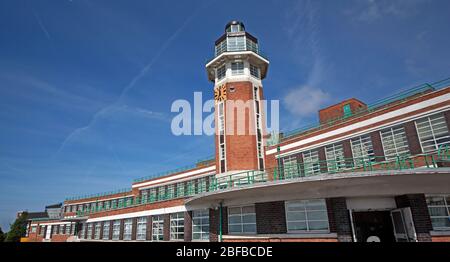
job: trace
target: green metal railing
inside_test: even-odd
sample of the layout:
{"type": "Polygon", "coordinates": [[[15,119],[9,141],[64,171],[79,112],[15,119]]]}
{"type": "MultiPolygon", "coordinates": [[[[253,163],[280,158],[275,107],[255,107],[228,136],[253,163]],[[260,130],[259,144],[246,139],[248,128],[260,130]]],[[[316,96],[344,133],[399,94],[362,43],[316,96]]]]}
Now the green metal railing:
{"type": "Polygon", "coordinates": [[[408,155],[400,155],[386,160],[384,156],[375,156],[364,158],[345,158],[337,160],[319,161],[302,163],[291,165],[282,165],[262,171],[248,171],[225,176],[211,177],[209,180],[209,185],[205,187],[200,184],[188,183],[186,188],[181,191],[180,190],[166,191],[162,194],[150,194],[145,197],[129,197],[122,201],[115,201],[109,206],[105,206],[99,207],[97,201],[94,207],[87,210],[81,210],[77,211],[77,216],[85,216],[93,213],[131,207],[163,201],[190,197],[207,192],[215,192],[233,188],[263,183],[270,181],[276,181],[292,179],[296,179],[320,175],[330,175],[340,173],[351,173],[381,171],[394,171],[411,170],[419,168],[432,169],[439,168],[440,161],[450,159],[450,154],[449,145],[440,147],[438,151],[434,153],[416,155],[412,156],[408,155]]]}
{"type": "Polygon", "coordinates": [[[209,163],[215,160],[215,156],[211,156],[206,158],[198,160],[196,164],[185,166],[180,168],[174,169],[168,171],[160,172],[143,177],[134,179],[133,182],[135,183],[144,181],[156,178],[181,172],[198,167],[209,163]]]}
{"type": "Polygon", "coordinates": [[[112,191],[105,192],[99,193],[82,195],[73,197],[69,197],[65,199],[66,201],[77,200],[93,198],[100,197],[117,194],[131,192],[131,188],[122,188],[124,189],[120,189],[112,191]]]}
{"type": "Polygon", "coordinates": [[[410,99],[412,97],[429,92],[441,89],[450,86],[450,78],[448,78],[432,83],[426,83],[412,88],[398,93],[377,101],[373,103],[369,104],[367,108],[364,108],[345,116],[336,118],[330,120],[325,123],[316,123],[308,124],[300,128],[289,131],[282,132],[283,136],[280,142],[284,141],[290,138],[295,137],[302,135],[338,124],[351,118],[355,118],[387,107],[395,103],[399,103],[406,100],[410,99]]]}

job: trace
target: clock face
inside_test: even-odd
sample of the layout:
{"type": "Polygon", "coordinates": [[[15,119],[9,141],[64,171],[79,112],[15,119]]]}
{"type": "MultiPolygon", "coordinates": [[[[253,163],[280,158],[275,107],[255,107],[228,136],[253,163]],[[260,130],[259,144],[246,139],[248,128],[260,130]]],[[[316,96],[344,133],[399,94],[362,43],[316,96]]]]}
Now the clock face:
{"type": "Polygon", "coordinates": [[[215,88],[214,93],[214,97],[216,102],[225,101],[227,96],[226,87],[227,86],[223,85],[222,86],[215,88]]]}

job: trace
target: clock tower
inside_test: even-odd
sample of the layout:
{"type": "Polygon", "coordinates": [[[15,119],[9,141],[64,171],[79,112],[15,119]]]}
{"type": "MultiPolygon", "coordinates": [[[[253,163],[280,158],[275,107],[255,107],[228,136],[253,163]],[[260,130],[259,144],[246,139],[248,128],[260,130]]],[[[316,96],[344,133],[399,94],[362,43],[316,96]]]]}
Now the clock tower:
{"type": "Polygon", "coordinates": [[[209,80],[214,83],[216,147],[216,175],[220,176],[255,170],[261,170],[265,169],[264,150],[264,136],[265,132],[264,111],[262,102],[263,96],[262,80],[266,77],[269,61],[260,54],[258,39],[245,31],[244,23],[237,21],[232,21],[226,25],[224,34],[215,42],[215,57],[207,63],[206,68],[209,80]]]}

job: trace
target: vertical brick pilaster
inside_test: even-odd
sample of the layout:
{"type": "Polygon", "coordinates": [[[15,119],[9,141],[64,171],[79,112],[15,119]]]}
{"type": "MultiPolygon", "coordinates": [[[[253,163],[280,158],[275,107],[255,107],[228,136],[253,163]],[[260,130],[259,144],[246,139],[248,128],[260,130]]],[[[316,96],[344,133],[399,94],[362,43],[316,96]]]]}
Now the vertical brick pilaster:
{"type": "Polygon", "coordinates": [[[84,228],[84,239],[87,239],[88,233],[88,228],[87,230],[88,226],[88,223],[85,223],[83,224],[84,228]]]}
{"type": "Polygon", "coordinates": [[[346,166],[351,167],[353,164],[353,156],[351,147],[351,143],[350,140],[344,140],[342,143],[344,156],[346,164],[346,166]]]}
{"type": "Polygon", "coordinates": [[[120,222],[120,231],[119,240],[123,240],[124,232],[124,219],[121,219],[120,222]]]}
{"type": "Polygon", "coordinates": [[[425,194],[409,194],[407,195],[396,196],[395,199],[398,208],[404,208],[408,207],[410,208],[417,236],[419,242],[431,242],[431,238],[430,231],[432,231],[432,227],[431,220],[426,202],[425,194]]]}
{"type": "Polygon", "coordinates": [[[257,233],[260,234],[282,234],[287,232],[286,222],[285,209],[284,201],[275,201],[277,202],[272,202],[256,203],[255,206],[256,217],[257,233]]]}
{"type": "Polygon", "coordinates": [[[96,223],[92,223],[92,226],[91,239],[95,239],[95,229],[96,223]]]}
{"type": "MultiPolygon", "coordinates": [[[[210,230],[209,234],[210,242],[217,242],[219,241],[220,229],[220,212],[219,208],[215,209],[209,209],[209,224],[210,230]]],[[[228,234],[228,225],[227,208],[223,206],[222,211],[222,235],[224,235],[228,234]]]]}
{"type": "Polygon", "coordinates": [[[320,163],[320,169],[321,173],[325,173],[328,172],[328,169],[326,161],[326,156],[325,147],[320,147],[318,150],[318,155],[320,163]]]}
{"type": "Polygon", "coordinates": [[[414,121],[411,121],[404,124],[405,131],[409,147],[409,149],[412,155],[420,154],[423,152],[422,151],[419,138],[417,132],[416,128],[415,123],[414,121]]]}
{"type": "Polygon", "coordinates": [[[352,242],[352,235],[350,219],[346,204],[346,199],[342,197],[338,198],[332,198],[326,199],[327,207],[327,211],[329,216],[329,220],[330,232],[334,232],[337,233],[338,241],[341,242],[352,242]]]}
{"type": "Polygon", "coordinates": [[[184,214],[184,240],[185,242],[189,242],[192,241],[192,211],[186,211],[184,214]]]}
{"type": "Polygon", "coordinates": [[[113,230],[113,226],[114,220],[110,220],[112,221],[109,221],[110,225],[109,236],[109,240],[112,240],[113,230]]]}
{"type": "Polygon", "coordinates": [[[146,235],[146,240],[152,240],[152,216],[148,216],[147,218],[146,235]]]}
{"type": "Polygon", "coordinates": [[[450,110],[444,112],[444,117],[446,121],[448,130],[450,130],[450,110]]]}
{"type": "Polygon", "coordinates": [[[163,240],[166,241],[170,241],[170,214],[163,214],[164,218],[163,235],[163,240]]]}
{"type": "Polygon", "coordinates": [[[382,143],[381,136],[379,131],[375,131],[370,134],[370,135],[372,142],[374,153],[374,154],[376,157],[375,161],[380,162],[385,161],[384,154],[383,146],[382,143]]]}
{"type": "Polygon", "coordinates": [[[132,219],[132,231],[131,240],[136,240],[137,224],[137,218],[135,217],[133,218],[132,219]]]}
{"type": "Polygon", "coordinates": [[[103,239],[103,227],[105,223],[109,223],[106,221],[102,221],[104,222],[100,222],[100,234],[99,239],[103,239]]]}

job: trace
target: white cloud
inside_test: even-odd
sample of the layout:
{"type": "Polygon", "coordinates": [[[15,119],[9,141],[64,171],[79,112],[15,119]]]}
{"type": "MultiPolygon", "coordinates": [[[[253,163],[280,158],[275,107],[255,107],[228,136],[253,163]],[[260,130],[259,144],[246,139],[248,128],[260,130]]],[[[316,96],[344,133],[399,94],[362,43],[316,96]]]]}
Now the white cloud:
{"type": "Polygon", "coordinates": [[[316,88],[306,85],[291,90],[287,93],[283,100],[287,110],[293,114],[297,116],[304,117],[317,112],[320,108],[330,101],[330,94],[326,92],[319,88],[316,88]]]}
{"type": "Polygon", "coordinates": [[[394,17],[403,18],[411,16],[417,14],[420,9],[419,5],[429,1],[427,0],[365,0],[363,1],[359,0],[354,2],[351,8],[344,11],[344,15],[345,14],[352,17],[358,21],[367,22],[371,23],[388,17],[394,17]]]}

